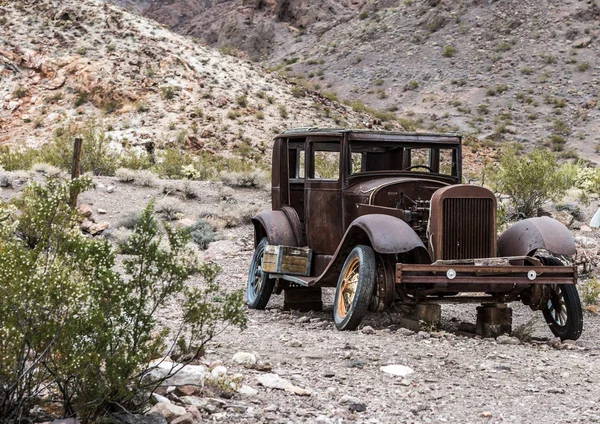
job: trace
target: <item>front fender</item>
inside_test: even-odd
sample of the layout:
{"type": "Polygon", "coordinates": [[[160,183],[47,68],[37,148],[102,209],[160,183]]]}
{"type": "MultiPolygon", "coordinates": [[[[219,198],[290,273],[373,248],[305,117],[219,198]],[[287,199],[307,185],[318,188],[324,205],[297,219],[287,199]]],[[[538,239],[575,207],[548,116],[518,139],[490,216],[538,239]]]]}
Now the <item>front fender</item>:
{"type": "Polygon", "coordinates": [[[255,248],[263,237],[267,237],[269,244],[274,245],[297,246],[298,244],[293,228],[286,215],[283,211],[262,211],[252,218],[252,223],[254,227],[254,236],[255,248]]]}
{"type": "Polygon", "coordinates": [[[357,218],[351,223],[330,262],[322,274],[310,283],[310,285],[320,284],[326,286],[335,286],[342,267],[348,255],[357,244],[370,245],[377,254],[386,255],[399,254],[413,252],[414,256],[413,260],[417,263],[431,263],[430,256],[425,246],[419,237],[409,225],[401,219],[381,214],[369,214],[357,218]]]}
{"type": "Polygon", "coordinates": [[[498,239],[498,252],[499,256],[518,256],[531,255],[538,249],[545,249],[555,255],[572,255],[576,253],[576,247],[572,236],[569,230],[563,224],[558,221],[548,217],[541,217],[537,218],[532,218],[517,222],[504,232],[498,239]]]}
{"type": "Polygon", "coordinates": [[[398,218],[387,215],[379,214],[370,214],[368,215],[360,216],[351,223],[343,239],[342,244],[351,239],[355,236],[357,232],[363,232],[369,238],[369,243],[376,252],[382,254],[400,254],[419,248],[427,252],[427,250],[420,238],[410,226],[404,221],[398,218]]]}

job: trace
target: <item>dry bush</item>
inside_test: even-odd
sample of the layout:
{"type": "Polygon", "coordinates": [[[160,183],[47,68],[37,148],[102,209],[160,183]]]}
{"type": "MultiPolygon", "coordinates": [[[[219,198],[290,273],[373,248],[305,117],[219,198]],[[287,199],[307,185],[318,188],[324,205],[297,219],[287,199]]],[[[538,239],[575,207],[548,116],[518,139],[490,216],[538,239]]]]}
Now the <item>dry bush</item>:
{"type": "Polygon", "coordinates": [[[52,165],[45,163],[37,163],[33,165],[32,166],[31,170],[35,172],[43,174],[47,176],[54,177],[60,176],[61,172],[62,171],[58,168],[52,165]]]}
{"type": "Polygon", "coordinates": [[[183,217],[183,202],[175,198],[171,197],[166,197],[157,202],[156,207],[156,213],[160,214],[165,220],[170,221],[174,221],[183,217]]]}
{"type": "Polygon", "coordinates": [[[256,205],[252,204],[229,204],[227,205],[223,206],[219,218],[223,221],[226,228],[233,228],[242,225],[248,224],[251,222],[251,218],[257,214],[260,208],[256,205]]]}
{"type": "Polygon", "coordinates": [[[175,181],[166,183],[163,187],[163,193],[167,195],[174,194],[180,195],[183,199],[194,199],[200,197],[199,193],[189,180],[183,180],[181,181],[175,181]]]}
{"type": "Polygon", "coordinates": [[[254,170],[250,172],[231,172],[223,171],[220,173],[221,181],[225,184],[232,187],[252,187],[265,189],[269,187],[270,181],[269,175],[265,171],[259,170],[254,170]]]}
{"type": "Polygon", "coordinates": [[[134,173],[134,184],[139,186],[148,187],[156,187],[157,185],[158,175],[151,171],[147,170],[135,170],[134,173]]]}
{"type": "Polygon", "coordinates": [[[135,171],[131,169],[125,168],[120,168],[115,171],[115,175],[118,181],[125,183],[130,183],[134,182],[135,178],[135,171]]]}

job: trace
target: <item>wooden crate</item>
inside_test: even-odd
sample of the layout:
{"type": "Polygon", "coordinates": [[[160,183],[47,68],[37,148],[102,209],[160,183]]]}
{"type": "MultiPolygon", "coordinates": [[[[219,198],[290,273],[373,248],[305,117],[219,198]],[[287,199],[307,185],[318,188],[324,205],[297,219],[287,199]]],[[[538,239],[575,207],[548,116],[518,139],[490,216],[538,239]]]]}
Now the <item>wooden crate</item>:
{"type": "Polygon", "coordinates": [[[270,273],[307,276],[310,275],[310,271],[312,255],[312,249],[277,245],[267,245],[263,261],[263,270],[270,273]]]}

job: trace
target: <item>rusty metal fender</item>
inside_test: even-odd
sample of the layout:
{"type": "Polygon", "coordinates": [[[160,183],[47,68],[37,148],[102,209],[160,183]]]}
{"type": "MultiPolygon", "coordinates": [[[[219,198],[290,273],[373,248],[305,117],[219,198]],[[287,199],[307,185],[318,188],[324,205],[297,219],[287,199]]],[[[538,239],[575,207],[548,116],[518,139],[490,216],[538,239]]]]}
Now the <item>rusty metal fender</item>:
{"type": "Polygon", "coordinates": [[[576,247],[572,236],[568,228],[558,221],[548,217],[541,217],[537,218],[532,218],[517,222],[504,232],[498,239],[498,256],[518,256],[531,255],[538,249],[544,249],[556,255],[572,255],[576,253],[576,247]]]}
{"type": "Polygon", "coordinates": [[[419,237],[409,225],[401,219],[387,215],[379,214],[369,214],[357,218],[350,224],[330,262],[322,274],[308,284],[313,285],[335,286],[343,264],[351,250],[357,245],[363,244],[371,246],[375,252],[381,255],[388,255],[414,252],[414,263],[431,263],[428,251],[419,237]]]}
{"type": "Polygon", "coordinates": [[[420,238],[410,226],[404,221],[398,218],[392,216],[380,214],[371,214],[357,217],[350,225],[341,244],[356,237],[357,231],[365,233],[369,239],[369,243],[376,252],[382,254],[398,254],[407,252],[417,248],[422,248],[426,252],[427,250],[420,238]]]}
{"type": "Polygon", "coordinates": [[[267,237],[269,244],[274,245],[298,246],[298,242],[295,235],[293,226],[290,222],[285,212],[280,211],[262,211],[252,218],[252,223],[254,227],[254,242],[256,247],[263,237],[267,237]]]}

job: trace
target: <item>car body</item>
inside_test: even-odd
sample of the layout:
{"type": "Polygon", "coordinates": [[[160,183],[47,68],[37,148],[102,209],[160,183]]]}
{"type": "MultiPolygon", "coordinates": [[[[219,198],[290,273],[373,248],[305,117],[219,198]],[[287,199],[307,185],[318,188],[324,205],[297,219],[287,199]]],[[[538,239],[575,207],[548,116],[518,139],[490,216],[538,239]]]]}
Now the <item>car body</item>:
{"type": "Polygon", "coordinates": [[[577,280],[576,268],[565,265],[555,257],[575,254],[573,238],[565,226],[549,217],[532,218],[516,223],[498,237],[496,225],[497,204],[495,195],[485,187],[462,184],[462,140],[460,135],[338,129],[298,128],[279,135],[274,140],[272,166],[272,208],[253,217],[256,250],[248,278],[248,303],[251,308],[265,308],[271,293],[299,287],[336,287],[334,320],[338,329],[355,329],[367,311],[383,311],[395,302],[415,304],[433,301],[499,303],[521,300],[533,309],[542,310],[553,332],[561,338],[578,339],[582,328],[582,312],[575,284],[577,280]],[[278,253],[292,266],[287,271],[280,266],[278,253]],[[282,247],[275,254],[272,246],[282,247]]]}

